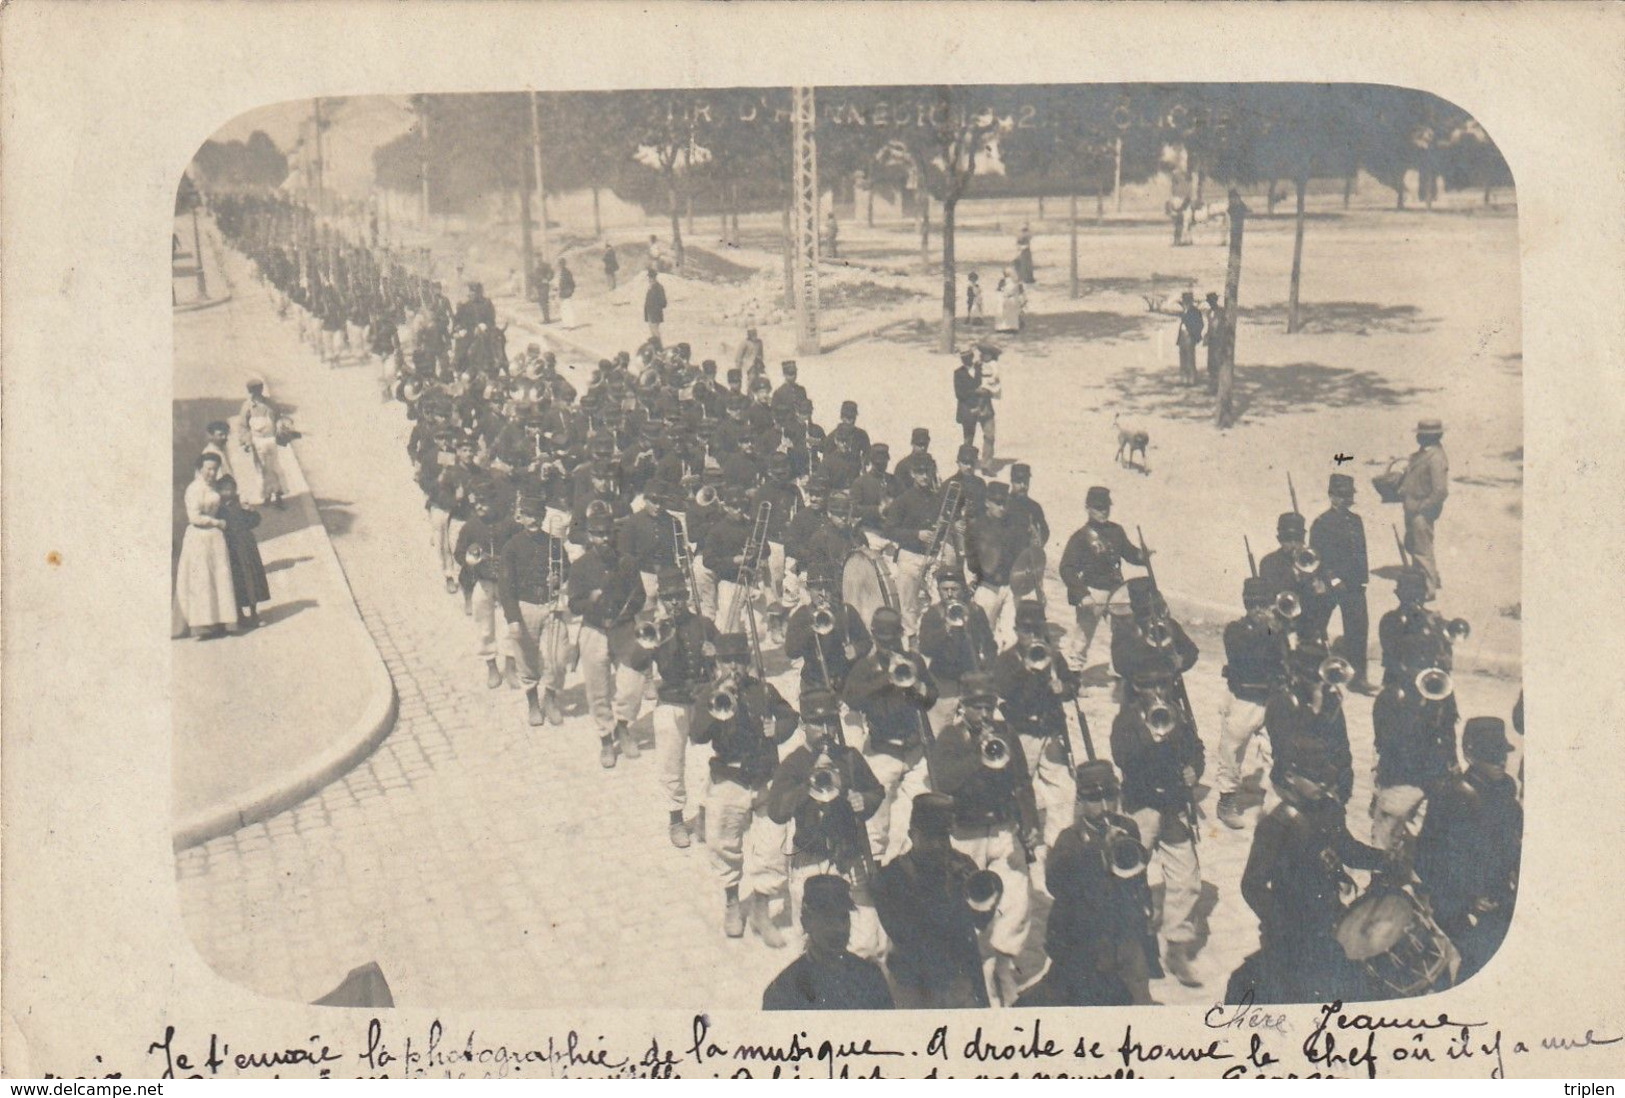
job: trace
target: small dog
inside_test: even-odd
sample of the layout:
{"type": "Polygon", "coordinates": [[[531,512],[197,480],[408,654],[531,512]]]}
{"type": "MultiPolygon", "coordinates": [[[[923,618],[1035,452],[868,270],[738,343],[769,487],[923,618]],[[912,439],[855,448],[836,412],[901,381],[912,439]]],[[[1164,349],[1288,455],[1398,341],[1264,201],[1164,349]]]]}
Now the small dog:
{"type": "Polygon", "coordinates": [[[1118,416],[1114,414],[1113,424],[1117,431],[1118,439],[1116,458],[1118,464],[1127,467],[1138,467],[1143,471],[1146,467],[1146,453],[1149,443],[1149,435],[1146,431],[1120,424],[1118,416]],[[1140,456],[1137,464],[1134,459],[1136,452],[1140,456]]]}

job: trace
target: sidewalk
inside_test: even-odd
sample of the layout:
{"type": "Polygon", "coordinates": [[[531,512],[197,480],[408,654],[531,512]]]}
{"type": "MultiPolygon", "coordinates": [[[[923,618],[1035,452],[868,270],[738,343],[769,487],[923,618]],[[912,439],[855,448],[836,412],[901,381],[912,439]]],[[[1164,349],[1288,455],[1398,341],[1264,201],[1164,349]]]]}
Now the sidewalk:
{"type": "MultiPolygon", "coordinates": [[[[264,508],[257,533],[272,597],[261,609],[262,627],[250,634],[205,641],[173,640],[173,812],[175,849],[191,847],[297,803],[368,751],[392,725],[394,693],[389,676],[363,627],[297,456],[297,443],[281,452],[288,496],[285,509],[264,508]]],[[[252,331],[253,314],[271,311],[263,295],[229,298],[232,286],[210,273],[210,292],[227,299],[221,307],[177,314],[175,340],[174,448],[176,495],[184,490],[208,420],[229,418],[242,403],[244,377],[257,372],[267,377],[270,398],[278,400],[277,373],[255,357],[264,344],[252,331]]],[[[205,236],[205,261],[213,264],[211,241],[205,236]]],[[[177,514],[177,538],[185,516],[177,514]]]]}
{"type": "Polygon", "coordinates": [[[219,305],[231,299],[231,289],[220,267],[218,236],[212,236],[212,222],[200,213],[199,227],[203,246],[202,264],[205,293],[201,293],[197,277],[198,266],[191,215],[176,215],[173,222],[173,232],[180,242],[180,248],[173,256],[172,269],[173,303],[177,313],[193,311],[219,305]]]}

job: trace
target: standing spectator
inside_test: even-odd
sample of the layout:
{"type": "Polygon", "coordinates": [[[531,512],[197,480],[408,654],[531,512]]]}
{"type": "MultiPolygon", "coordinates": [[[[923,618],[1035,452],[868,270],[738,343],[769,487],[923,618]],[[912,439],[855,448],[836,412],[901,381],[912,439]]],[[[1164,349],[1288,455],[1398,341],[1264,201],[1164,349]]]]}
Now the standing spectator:
{"type": "Polygon", "coordinates": [[[189,629],[199,629],[198,639],[205,640],[222,636],[236,615],[236,600],[229,551],[225,536],[225,520],[218,515],[222,498],[214,486],[220,471],[220,460],[212,454],[203,454],[196,458],[194,479],[183,494],[188,524],[184,532],[175,583],[175,604],[182,626],[179,636],[185,636],[189,629]]]}
{"type": "Polygon", "coordinates": [[[649,265],[652,271],[662,271],[667,269],[663,245],[655,234],[651,234],[648,245],[649,265]]]}
{"type": "Polygon", "coordinates": [[[244,449],[252,455],[259,480],[259,490],[255,498],[261,503],[270,503],[278,508],[283,507],[284,483],[281,471],[277,436],[279,416],[277,410],[265,396],[265,382],[259,378],[251,378],[247,384],[248,397],[238,414],[239,435],[243,440],[244,449]]]}
{"type": "Polygon", "coordinates": [[[1017,252],[1014,262],[1014,270],[1020,282],[1024,285],[1031,285],[1036,283],[1031,247],[1032,235],[1028,226],[1024,224],[1016,240],[1017,252]]]}
{"type": "Polygon", "coordinates": [[[543,325],[551,323],[550,307],[551,285],[554,275],[553,269],[545,259],[538,259],[533,274],[532,285],[542,316],[543,325]]]}
{"type": "Polygon", "coordinates": [[[981,370],[975,350],[967,349],[960,354],[961,364],[954,372],[953,381],[956,403],[956,421],[962,426],[963,445],[973,445],[980,418],[981,400],[979,396],[981,377],[981,370]]]}
{"type": "MultiPolygon", "coordinates": [[[[1355,486],[1352,476],[1334,473],[1330,475],[1328,494],[1331,507],[1315,519],[1310,529],[1310,547],[1320,556],[1322,576],[1331,597],[1321,601],[1315,611],[1329,620],[1334,609],[1340,611],[1342,628],[1341,652],[1354,669],[1355,677],[1348,688],[1364,694],[1375,694],[1367,679],[1369,617],[1366,590],[1369,579],[1367,548],[1363,519],[1352,510],[1355,498],[1355,486]]],[[[1325,635],[1325,623],[1313,630],[1325,635]]],[[[1307,613],[1312,605],[1305,602],[1304,608],[1307,613]]]]}
{"type": "Polygon", "coordinates": [[[827,253],[829,258],[834,259],[839,258],[838,245],[838,224],[835,212],[831,210],[828,215],[826,232],[827,242],[827,253]]]}
{"type": "Polygon", "coordinates": [[[1428,598],[1435,596],[1442,584],[1437,564],[1434,543],[1434,529],[1448,494],[1448,459],[1442,448],[1443,425],[1439,419],[1430,418],[1419,421],[1416,430],[1417,450],[1411,456],[1399,489],[1403,504],[1406,530],[1405,544],[1416,565],[1424,570],[1428,578],[1428,598]]]}
{"type": "Polygon", "coordinates": [[[754,326],[748,330],[736,356],[735,366],[740,371],[744,382],[749,383],[765,373],[765,346],[754,326]]]}
{"type": "Polygon", "coordinates": [[[646,293],[644,307],[644,320],[649,324],[651,337],[660,339],[660,327],[664,320],[664,313],[667,306],[666,294],[658,278],[658,270],[652,265],[648,273],[649,284],[646,293]]]}
{"type": "Polygon", "coordinates": [[[268,580],[253,530],[261,523],[261,516],[254,510],[244,507],[239,499],[237,482],[231,476],[221,476],[214,482],[221,499],[218,516],[225,521],[224,532],[229,555],[235,598],[239,631],[246,631],[259,626],[258,603],[269,601],[268,580]]]}
{"type": "Polygon", "coordinates": [[[985,319],[984,309],[983,292],[977,272],[973,271],[967,275],[966,306],[967,326],[980,327],[985,319]]]}
{"type": "Polygon", "coordinates": [[[612,243],[606,242],[602,259],[603,267],[610,290],[617,289],[617,278],[619,266],[618,259],[612,243]]]}
{"type": "Polygon", "coordinates": [[[1202,340],[1207,349],[1206,363],[1208,376],[1208,389],[1210,394],[1217,394],[1223,343],[1219,336],[1219,329],[1224,312],[1218,293],[1209,291],[1206,295],[1206,303],[1205,328],[1202,340]]]}
{"type": "Polygon", "coordinates": [[[224,421],[211,421],[206,428],[208,440],[202,451],[203,454],[215,454],[219,459],[221,477],[234,476],[234,472],[230,454],[230,425],[224,421]]]}
{"type": "Polygon", "coordinates": [[[1204,326],[1201,311],[1195,302],[1193,293],[1189,290],[1182,292],[1180,324],[1177,340],[1181,384],[1192,385],[1197,384],[1196,347],[1201,342],[1204,326]]]}
{"type": "Polygon", "coordinates": [[[561,257],[558,266],[558,290],[562,326],[566,329],[572,329],[578,325],[574,299],[576,286],[573,274],[570,270],[565,259],[561,257]]]}
{"type": "Polygon", "coordinates": [[[1006,268],[1001,276],[996,298],[999,306],[999,315],[996,321],[996,330],[1000,332],[1018,333],[1021,329],[1025,299],[1021,284],[1010,268],[1006,268]]]}

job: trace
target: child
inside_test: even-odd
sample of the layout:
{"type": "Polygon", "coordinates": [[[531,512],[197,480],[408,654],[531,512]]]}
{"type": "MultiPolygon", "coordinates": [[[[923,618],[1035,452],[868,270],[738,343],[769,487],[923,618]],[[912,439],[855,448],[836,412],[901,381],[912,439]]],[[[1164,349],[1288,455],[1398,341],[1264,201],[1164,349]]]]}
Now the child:
{"type": "Polygon", "coordinates": [[[228,476],[217,479],[215,486],[221,497],[219,517],[225,521],[225,534],[237,606],[238,632],[245,632],[259,626],[258,603],[269,600],[268,580],[253,530],[261,523],[261,515],[241,504],[235,479],[228,476]]]}
{"type": "Polygon", "coordinates": [[[968,326],[980,327],[984,315],[983,304],[983,294],[979,282],[979,275],[973,271],[967,277],[966,315],[968,326]]]}

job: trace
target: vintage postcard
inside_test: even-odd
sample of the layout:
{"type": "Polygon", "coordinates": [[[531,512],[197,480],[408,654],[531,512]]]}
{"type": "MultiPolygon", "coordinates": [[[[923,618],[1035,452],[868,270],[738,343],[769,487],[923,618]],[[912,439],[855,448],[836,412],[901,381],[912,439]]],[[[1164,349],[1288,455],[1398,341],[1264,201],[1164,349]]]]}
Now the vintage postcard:
{"type": "Polygon", "coordinates": [[[1625,1067],[1613,709],[1618,399],[1605,377],[1620,343],[1620,12],[1602,7],[1069,5],[371,5],[12,6],[5,14],[5,849],[4,1074],[25,1077],[1617,1077],[1625,1067]]]}

